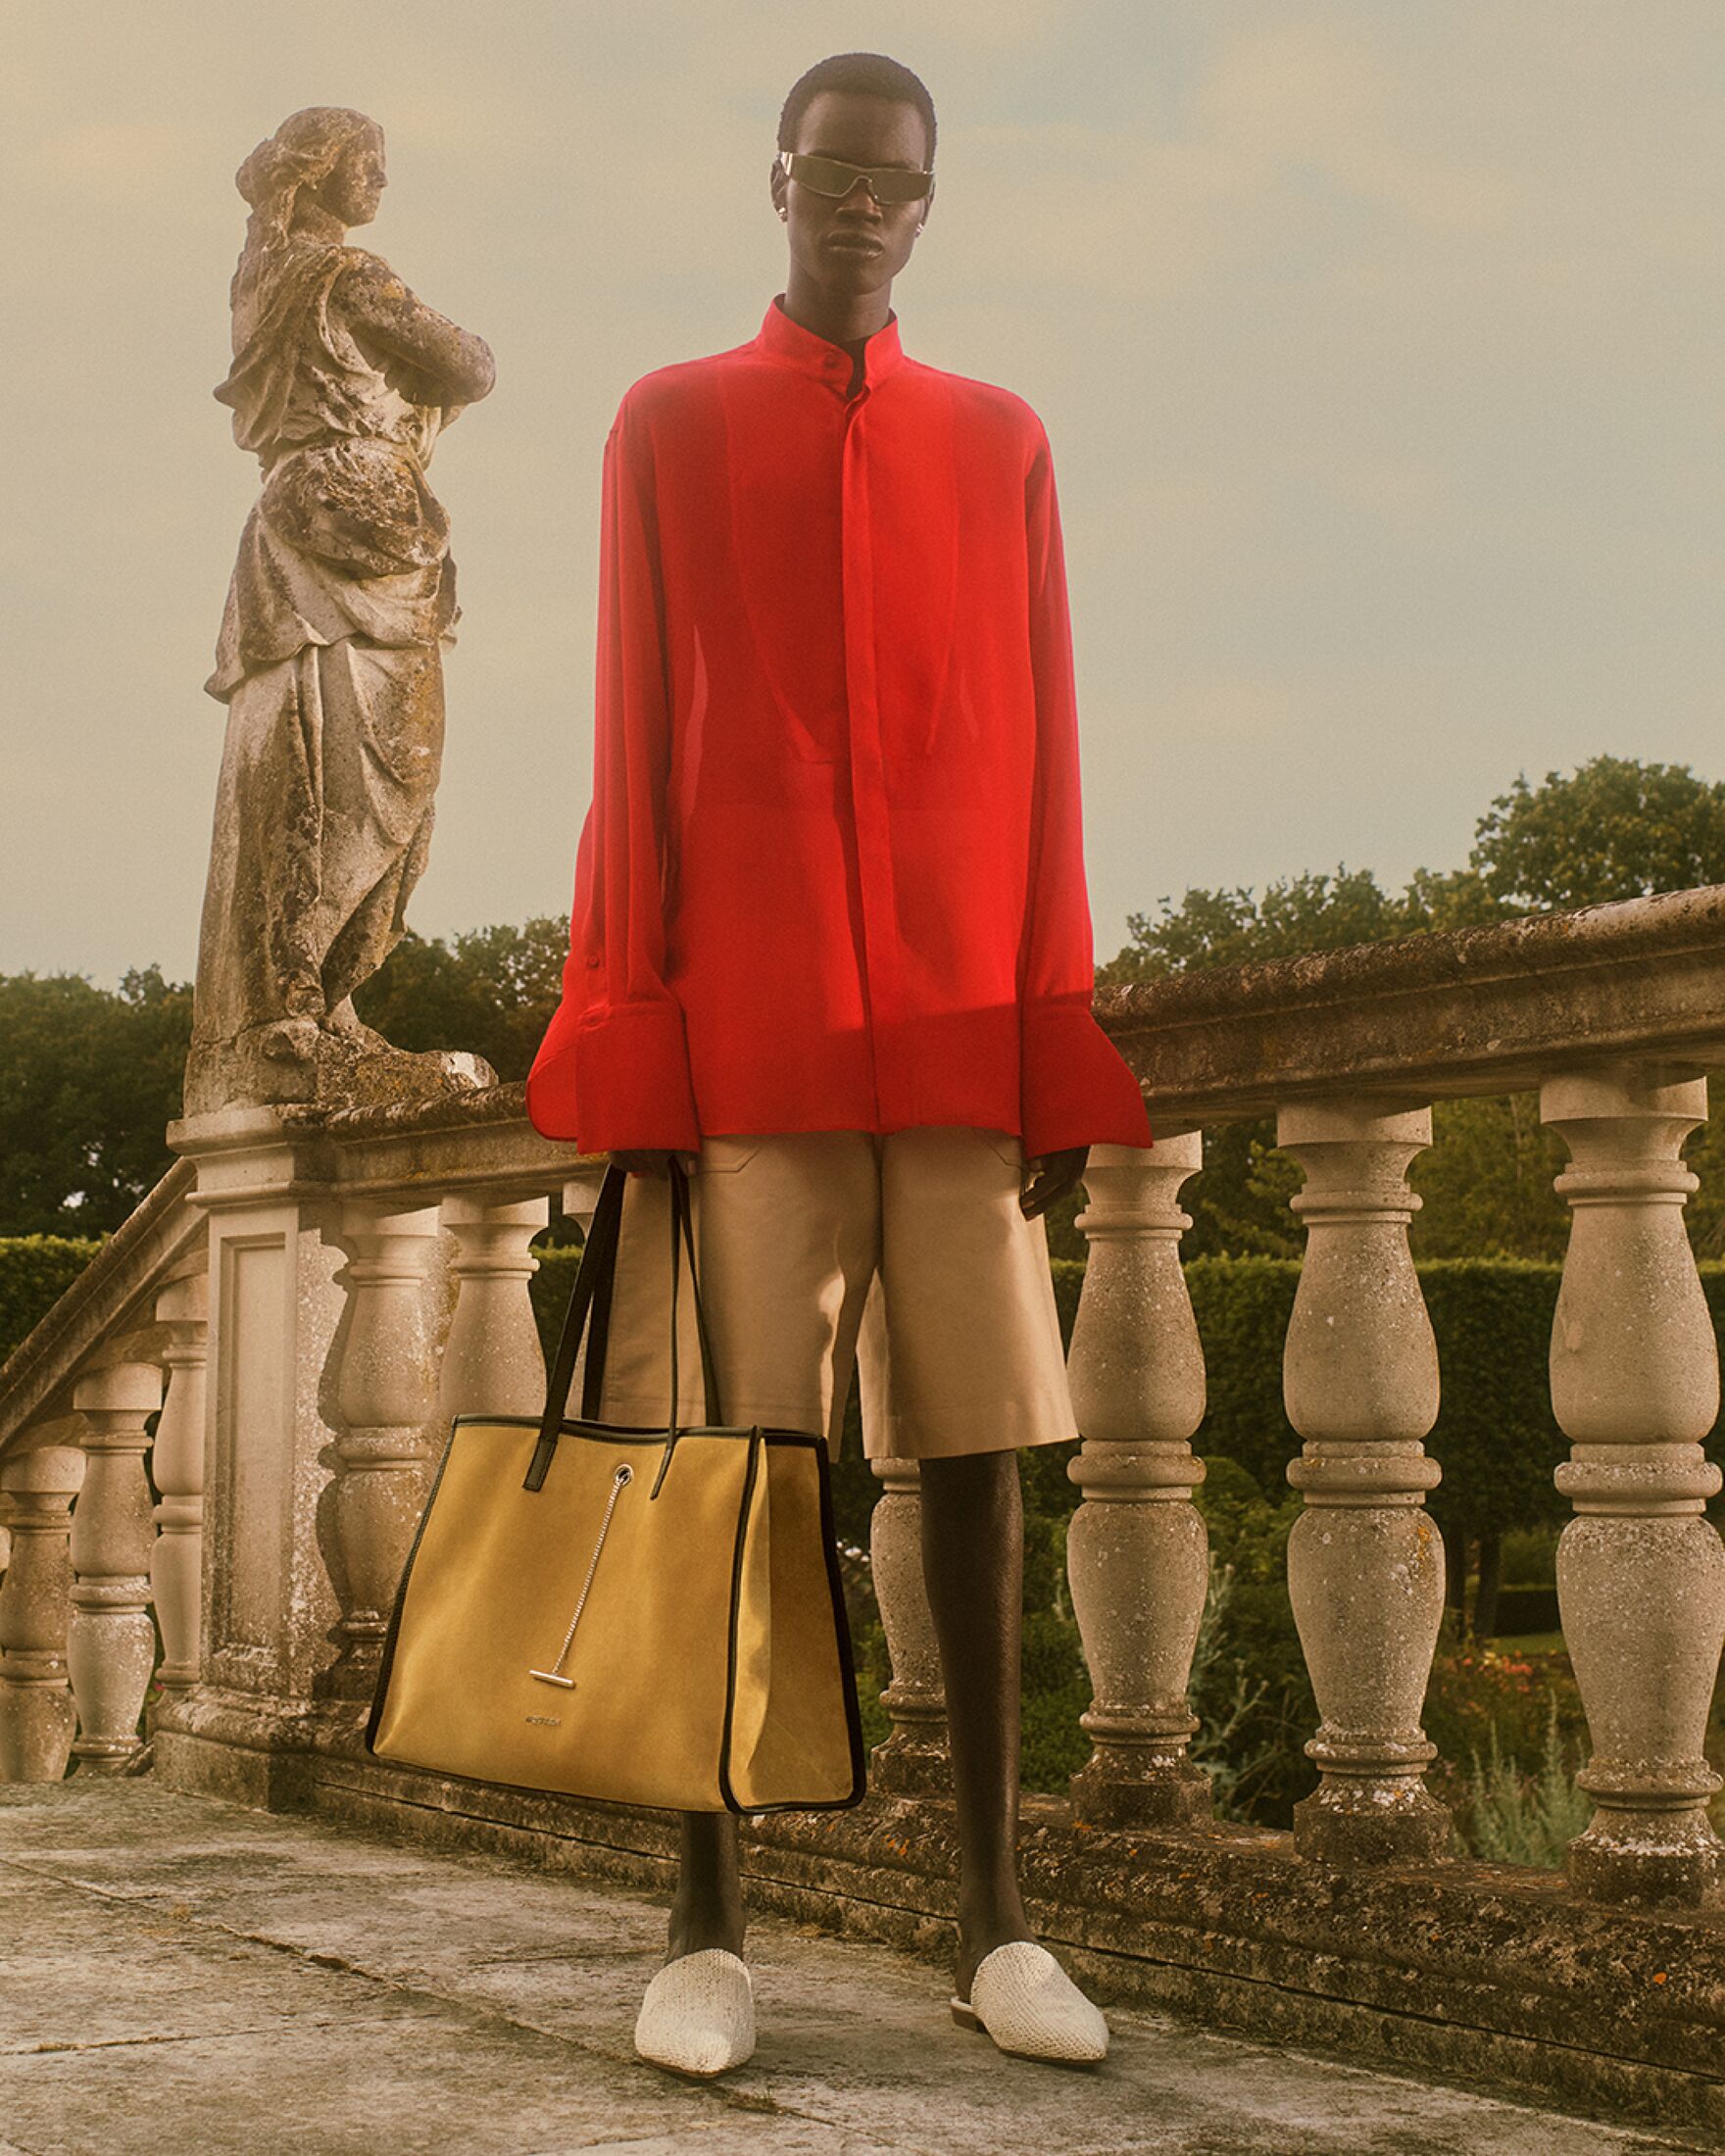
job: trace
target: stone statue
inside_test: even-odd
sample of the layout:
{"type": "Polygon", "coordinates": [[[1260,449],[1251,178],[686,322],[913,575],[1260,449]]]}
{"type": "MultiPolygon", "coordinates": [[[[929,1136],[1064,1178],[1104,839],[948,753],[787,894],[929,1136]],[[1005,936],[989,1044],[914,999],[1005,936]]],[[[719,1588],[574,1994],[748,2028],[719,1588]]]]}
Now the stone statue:
{"type": "Polygon", "coordinates": [[[356,1016],[351,998],[402,937],[406,902],[426,863],[445,729],[441,648],[458,616],[446,515],[424,476],[437,434],[494,384],[488,346],[420,303],[378,256],[346,243],[346,230],[374,218],[386,177],[382,130],[360,112],[320,106],[295,113],[247,158],[235,177],[252,211],[231,290],[233,366],[215,396],[232,409],[235,440],[259,458],[264,483],[241,539],[207,692],[228,707],[202,925],[184,1108],[189,1115],[240,1102],[386,1100],[495,1081],[472,1054],[400,1052],[356,1016]]]}

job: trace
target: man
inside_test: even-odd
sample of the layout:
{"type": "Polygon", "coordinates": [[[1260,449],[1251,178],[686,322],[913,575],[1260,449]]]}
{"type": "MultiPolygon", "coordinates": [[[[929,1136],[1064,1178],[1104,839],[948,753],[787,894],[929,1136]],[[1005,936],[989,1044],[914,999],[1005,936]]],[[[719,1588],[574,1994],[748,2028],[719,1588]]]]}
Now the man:
{"type": "MultiPolygon", "coordinates": [[[[961,1855],[954,2016],[1026,2056],[1095,2060],[1107,2050],[1106,2021],[1031,1935],[1016,1877],[1022,1528],[1016,1446],[1074,1439],[1042,1214],[1077,1185],[1091,1142],[1152,1143],[1139,1087],[1096,1023],[1063,564],[1049,447],[1037,415],[1010,392],[924,366],[903,352],[890,293],[932,211],[935,113],[919,78],[884,56],[847,53],[810,69],[785,101],[769,190],[790,243],[787,284],[747,345],[646,374],[624,396],[606,450],[594,799],[580,841],[565,996],[527,1082],[531,1120],[631,1168],[601,1416],[650,1422],[665,1414],[667,1163],[688,1156],[699,1258],[725,1420],[838,1432],[853,1366],[861,1360],[866,1452],[919,1459],[924,1567],[945,1676],[961,1855]]],[[[683,2073],[716,2074],[748,2057],[755,2035],[733,1815],[685,1815],[667,1961],[649,1985],[635,2033],[641,2054],[683,2073]]]]}

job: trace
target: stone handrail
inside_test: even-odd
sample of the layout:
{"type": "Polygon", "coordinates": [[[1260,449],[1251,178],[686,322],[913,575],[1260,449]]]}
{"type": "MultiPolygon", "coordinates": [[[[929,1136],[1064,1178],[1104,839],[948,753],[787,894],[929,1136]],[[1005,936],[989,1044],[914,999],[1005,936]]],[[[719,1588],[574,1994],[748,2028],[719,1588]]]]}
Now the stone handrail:
{"type": "Polygon", "coordinates": [[[186,1200],[197,1182],[191,1162],[176,1161],[67,1288],[40,1321],[0,1365],[0,1450],[24,1429],[42,1420],[57,1400],[69,1409],[72,1375],[130,1332],[155,1323],[148,1299],[162,1281],[182,1267],[202,1267],[203,1220],[186,1200]]]}
{"type": "Polygon", "coordinates": [[[1534,1089],[1552,1067],[1628,1054],[1643,1062],[1662,1056],[1700,1069],[1725,1061],[1725,885],[1257,963],[1205,970],[1109,990],[1098,997],[1097,1013],[1145,1085],[1158,1128],[1263,1115],[1292,1101],[1365,1089],[1414,1102],[1534,1089]]]}
{"type": "MultiPolygon", "coordinates": [[[[1454,1861],[1419,1717],[1444,1602],[1444,1548],[1424,1507],[1441,1372],[1407,1246],[1409,1161],[1430,1140],[1432,1099],[1534,1086],[1572,1156],[1557,1185],[1574,1215],[1551,1355],[1553,1409],[1575,1449],[1557,1479],[1577,1511],[1558,1553],[1561,1614],[1594,1742],[1582,1781],[1598,1809],[1568,1857],[1570,1889],[1599,1903],[1715,1905],[1723,1885],[1701,1737],[1725,1630],[1725,1552],[1704,1511],[1721,1479],[1700,1450],[1718,1404],[1717,1355],[1681,1212],[1695,1180],[1679,1151],[1706,1113],[1706,1065],[1725,1058],[1725,888],[1114,990],[1097,1006],[1151,1097],[1155,1147],[1092,1149],[1080,1224],[1091,1250],[1069,1360],[1083,1443],[1067,1470],[1080,1494],[1067,1544],[1071,1593],[1091,1675],[1090,1760],[1072,1783],[1071,1819],[1092,1830],[1196,1831],[1209,1816],[1209,1783],[1189,1755],[1188,1677],[1208,1584],[1193,1438],[1205,1413],[1205,1362],[1179,1260],[1181,1185],[1202,1170],[1204,1123],[1269,1111],[1306,1183],[1292,1202],[1308,1246],[1283,1356],[1288,1414],[1304,1445],[1288,1473],[1306,1502],[1289,1547],[1289,1589],[1322,1719],[1308,1745],[1321,1785],[1297,1815],[1297,1852],[1346,1870],[1454,1861]]],[[[604,1163],[538,1137],[513,1085],[403,1107],[230,1109],[172,1126],[180,1162],[0,1372],[0,1514],[16,1549],[0,1597],[0,1779],[127,1770],[151,1742],[159,1772],[269,1800],[339,1772],[351,1796],[387,1612],[449,1417],[460,1411],[538,1412],[544,1372],[526,1288],[553,1196],[576,1218],[590,1214],[604,1163]],[[144,1739],[153,1606],[166,1651],[144,1739]]],[[[921,1581],[915,1463],[886,1462],[872,1523],[872,1570],[893,1664],[869,1786],[884,1798],[925,1800],[948,1787],[940,1667],[921,1581]]]]}

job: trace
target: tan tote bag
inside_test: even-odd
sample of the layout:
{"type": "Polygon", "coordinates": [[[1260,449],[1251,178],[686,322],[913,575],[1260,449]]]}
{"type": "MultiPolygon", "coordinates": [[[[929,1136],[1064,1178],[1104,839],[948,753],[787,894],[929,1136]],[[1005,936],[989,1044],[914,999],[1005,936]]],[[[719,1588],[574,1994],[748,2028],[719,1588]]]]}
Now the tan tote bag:
{"type": "Polygon", "coordinates": [[[626,1171],[608,1169],[571,1295],[541,1418],[465,1413],[455,1418],[397,1590],[365,1737],[373,1757],[470,1780],[677,1811],[762,1812],[850,1807],[864,1794],[864,1762],[849,1632],[836,1554],[827,1444],[811,1432],[723,1424],[698,1281],[686,1171],[672,1156],[670,1405],[665,1429],[597,1421],[626,1171]],[[706,1424],[677,1427],[676,1314],[682,1248],[686,1248],[704,1375],[706,1424]],[[580,1342],[591,1313],[580,1418],[564,1416],[580,1342]]]}

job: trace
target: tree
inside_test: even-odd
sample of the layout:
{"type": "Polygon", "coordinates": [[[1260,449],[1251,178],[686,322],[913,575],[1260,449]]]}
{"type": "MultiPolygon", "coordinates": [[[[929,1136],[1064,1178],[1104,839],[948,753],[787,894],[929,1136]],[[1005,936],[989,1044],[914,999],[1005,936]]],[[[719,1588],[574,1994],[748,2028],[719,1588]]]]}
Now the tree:
{"type": "MultiPolygon", "coordinates": [[[[1478,821],[1467,868],[1447,872],[1418,868],[1399,900],[1383,891],[1369,871],[1306,874],[1270,883],[1258,902],[1250,890],[1189,890],[1178,908],[1161,900],[1161,917],[1129,916],[1133,942],[1099,971],[1099,981],[1144,980],[1192,968],[1256,960],[1725,882],[1725,785],[1703,782],[1690,768],[1599,756],[1568,775],[1551,771],[1538,789],[1522,773],[1478,821]]],[[[1569,1214],[1552,1186],[1566,1157],[1560,1139],[1539,1121],[1537,1094],[1436,1102],[1433,1145],[1414,1159],[1408,1176],[1421,1200],[1409,1237],[1419,1258],[1483,1256],[1562,1259],[1569,1214]]],[[[1301,1238],[1286,1202],[1302,1180],[1292,1160],[1275,1148],[1273,1120],[1257,1119],[1207,1132],[1205,1171],[1181,1195],[1194,1223],[1183,1241],[1187,1255],[1299,1255],[1301,1238]]],[[[1690,1143],[1687,1162],[1701,1179],[1686,1219],[1697,1255],[1725,1255],[1725,1116],[1716,1113],[1690,1143]]],[[[1503,1552],[1501,1531],[1490,1519],[1446,1517],[1450,1500],[1439,1495],[1432,1507],[1451,1547],[1452,1597],[1465,1592],[1468,1544],[1478,1547],[1477,1625],[1491,1632],[1503,1552]]]]}
{"type": "Polygon", "coordinates": [[[164,1129],[181,1110],[181,1078],[190,1036],[190,984],[169,983],[155,964],[126,972],[117,993],[97,987],[81,973],[0,975],[0,1234],[100,1235],[118,1227],[172,1163],[164,1129]]]}
{"type": "Polygon", "coordinates": [[[1552,770],[1537,790],[1521,775],[1479,821],[1469,861],[1489,891],[1511,912],[1563,909],[1725,882],[1725,784],[1700,781],[1688,765],[1650,764],[1601,754],[1567,776],[1552,770]]]}
{"type": "MultiPolygon", "coordinates": [[[[1468,865],[1453,871],[1416,870],[1400,896],[1384,890],[1370,870],[1338,867],[1272,880],[1264,889],[1195,889],[1130,920],[1131,942],[1098,970],[1099,983],[1126,982],[1456,927],[1541,910],[1725,880],[1725,788],[1683,767],[1602,756],[1534,787],[1523,773],[1478,821],[1468,865]]],[[[0,1233],[96,1234],[116,1227],[170,1163],[163,1127],[180,1111],[180,1076],[190,1032],[191,991],[153,965],[128,973],[117,994],[74,974],[0,976],[0,1233]]],[[[459,1048],[483,1054],[504,1081],[522,1079],[559,1003],[568,941],[567,916],[545,916],[431,940],[410,931],[354,1000],[362,1015],[403,1049],[459,1048]]],[[[1549,1186],[1560,1156],[1530,1097],[1437,1103],[1435,1145],[1412,1169],[1425,1202],[1412,1231],[1420,1255],[1485,1253],[1549,1256],[1561,1248],[1565,1218],[1549,1186]]],[[[1184,1197],[1194,1216],[1187,1251],[1293,1254],[1302,1241],[1285,1201],[1299,1180],[1268,1120],[1218,1126],[1208,1142],[1206,1173],[1184,1197]]],[[[1717,1116],[1691,1144],[1689,1157],[1704,1180],[1688,1212],[1697,1250],[1725,1256],[1725,1117],[1717,1116]]]]}
{"type": "Polygon", "coordinates": [[[568,951],[568,918],[538,916],[518,927],[499,925],[458,934],[447,943],[407,931],[381,968],[354,995],[357,1012],[399,1048],[419,1050],[454,1048],[482,1054],[505,1083],[523,1079],[561,999],[563,966],[568,951]]]}
{"type": "Polygon", "coordinates": [[[1410,1225],[1410,1248],[1418,1258],[1513,1257],[1561,1261],[1567,1245],[1569,1210],[1552,1187],[1568,1158],[1559,1135],[1539,1120],[1538,1094],[1528,1092],[1480,1099],[1441,1100],[1433,1103],[1433,1143],[1409,1164],[1409,1181],[1422,1202],[1410,1225]]]}
{"type": "MultiPolygon", "coordinates": [[[[1161,898],[1159,915],[1129,915],[1131,942],[1098,970],[1099,985],[1149,980],[1183,971],[1278,957],[1725,881],[1725,784],[1700,780],[1691,768],[1599,756],[1569,774],[1551,772],[1537,789],[1521,774],[1478,821],[1467,867],[1451,872],[1417,868],[1400,897],[1384,891],[1370,870],[1338,869],[1272,880],[1258,899],[1252,888],[1189,889],[1177,906],[1161,898]]],[[[1539,1124],[1535,1095],[1436,1102],[1433,1144],[1409,1171],[1423,1201],[1411,1228],[1416,1254],[1561,1256],[1568,1215],[1551,1186],[1565,1157],[1559,1139],[1539,1124]]],[[[1285,1202],[1301,1178],[1275,1145],[1271,1118],[1216,1126],[1207,1137],[1205,1173],[1181,1195],[1194,1223],[1184,1242],[1188,1254],[1294,1254],[1301,1241],[1285,1202]]],[[[1725,1255],[1725,1119],[1717,1116],[1692,1141],[1688,1159],[1703,1180],[1688,1216],[1697,1252],[1725,1255]]]]}
{"type": "MultiPolygon", "coordinates": [[[[98,987],[83,973],[0,975],[0,1234],[100,1235],[117,1228],[173,1161],[164,1131],[181,1112],[183,1067],[191,1037],[192,985],[169,982],[153,964],[126,972],[117,992],[98,987]]],[[[383,968],[359,990],[355,1003],[362,1015],[403,1049],[443,1047],[477,1051],[506,1081],[523,1078],[559,1002],[568,932],[567,915],[467,932],[446,943],[408,931],[383,968]]]]}
{"type": "Polygon", "coordinates": [[[1099,985],[1158,978],[1167,974],[1272,958],[1388,939],[1428,923],[1411,920],[1406,905],[1382,891],[1370,869],[1352,871],[1340,864],[1334,874],[1308,872],[1271,882],[1258,902],[1250,887],[1222,890],[1189,889],[1178,906],[1159,899],[1160,918],[1135,912],[1127,918],[1133,941],[1096,972],[1099,985]]]}

